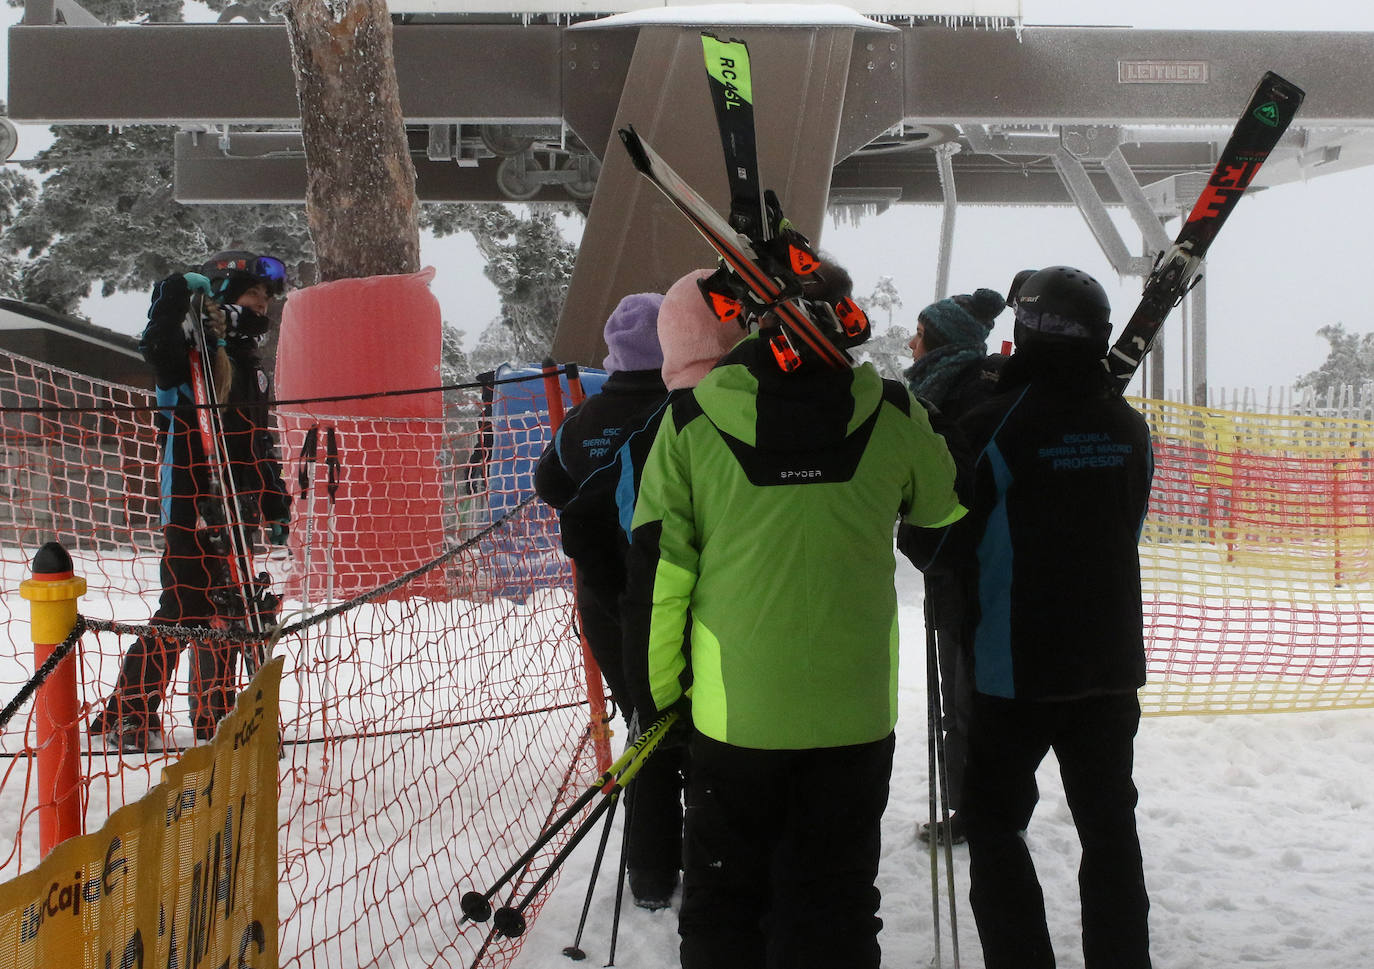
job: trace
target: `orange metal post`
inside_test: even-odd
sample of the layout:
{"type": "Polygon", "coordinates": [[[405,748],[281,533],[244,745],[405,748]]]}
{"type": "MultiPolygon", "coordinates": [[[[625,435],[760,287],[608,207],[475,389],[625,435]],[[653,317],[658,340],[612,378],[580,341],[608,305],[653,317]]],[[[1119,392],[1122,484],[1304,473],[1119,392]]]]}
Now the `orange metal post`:
{"type": "MultiPolygon", "coordinates": [[[[579,619],[579,632],[591,718],[591,732],[598,770],[604,772],[611,765],[610,736],[605,699],[605,688],[599,668],[581,631],[581,623],[579,619]]],[[[559,380],[559,366],[550,358],[543,361],[543,374],[551,434],[556,434],[565,416],[562,391],[559,380]]],[[[569,381],[574,403],[580,403],[585,397],[575,365],[569,365],[569,381]]],[[[574,585],[576,573],[573,565],[574,585]]]]}
{"type": "MultiPolygon", "coordinates": [[[[40,841],[40,853],[45,857],[55,845],[82,833],[76,658],[69,653],[36,692],[35,705],[40,841]]],[[[31,602],[31,624],[37,670],[70,634],[77,620],[77,600],[86,590],[86,579],[74,576],[72,559],[58,542],[49,542],[37,553],[32,564],[32,578],[21,582],[20,595],[31,602]]]]}

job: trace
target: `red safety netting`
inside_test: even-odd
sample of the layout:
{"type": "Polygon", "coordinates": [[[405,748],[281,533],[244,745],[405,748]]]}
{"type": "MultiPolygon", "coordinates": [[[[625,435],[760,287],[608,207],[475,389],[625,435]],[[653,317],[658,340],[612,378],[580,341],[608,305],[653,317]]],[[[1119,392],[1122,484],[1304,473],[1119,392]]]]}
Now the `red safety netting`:
{"type": "MultiPolygon", "coordinates": [[[[281,710],[283,750],[280,777],[280,941],[283,966],[509,964],[521,941],[491,936],[490,924],[459,924],[461,892],[486,889],[597,774],[583,658],[554,520],[531,496],[529,458],[548,436],[543,410],[505,414],[500,385],[448,391],[442,418],[425,422],[347,416],[346,405],[296,406],[284,422],[285,470],[296,500],[290,545],[255,558],[284,596],[281,620],[288,631],[273,648],[286,657],[281,710]],[[389,468],[407,464],[424,469],[403,489],[375,486],[389,468]],[[320,445],[314,458],[300,450],[311,426],[320,445]]],[[[0,700],[15,696],[34,672],[27,606],[15,593],[39,545],[56,538],[66,546],[90,590],[79,602],[81,616],[100,628],[78,642],[84,814],[88,830],[159,781],[160,770],[194,739],[188,709],[189,648],[159,712],[163,749],[147,754],[113,752],[84,729],[113,685],[122,657],[156,608],[160,589],[157,460],[147,392],[102,384],[28,360],[0,355],[0,398],[5,436],[0,558],[11,594],[0,603],[0,700]]],[[[32,703],[0,735],[0,879],[38,862],[32,703]]],[[[522,898],[567,838],[565,830],[492,903],[522,898]]],[[[532,921],[543,894],[524,913],[532,921]]]]}

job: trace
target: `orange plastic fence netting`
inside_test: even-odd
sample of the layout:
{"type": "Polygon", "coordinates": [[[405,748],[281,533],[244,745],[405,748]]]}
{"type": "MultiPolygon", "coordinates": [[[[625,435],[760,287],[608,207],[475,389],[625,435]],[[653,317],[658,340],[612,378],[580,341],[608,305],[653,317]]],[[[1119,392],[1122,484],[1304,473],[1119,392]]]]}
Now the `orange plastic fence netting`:
{"type": "MultiPolygon", "coordinates": [[[[500,417],[480,390],[448,391],[444,419],[426,422],[352,418],[295,407],[282,424],[286,476],[296,499],[290,545],[255,559],[285,595],[281,620],[292,631],[274,645],[287,662],[282,683],[279,845],[281,965],[323,968],[350,965],[509,965],[521,941],[490,937],[490,924],[459,924],[462,891],[487,889],[596,775],[583,664],[555,522],[529,492],[529,459],[546,437],[541,410],[500,417]],[[325,429],[334,430],[335,497],[329,498],[325,429]],[[309,428],[317,427],[318,457],[300,456],[309,428]],[[423,467],[426,473],[388,476],[386,468],[423,467]],[[310,484],[303,502],[297,473],[304,464],[310,484]],[[386,585],[371,601],[345,600],[386,585]]],[[[2,561],[9,594],[0,603],[0,702],[15,696],[34,671],[26,605],[15,592],[40,544],[56,538],[66,546],[90,589],[78,604],[82,617],[105,627],[78,642],[84,810],[88,830],[157,783],[161,769],[194,739],[188,711],[189,648],[159,712],[165,749],[146,754],[111,752],[84,729],[114,684],[122,657],[157,606],[160,588],[157,464],[147,392],[104,385],[21,358],[0,355],[0,399],[5,437],[0,458],[2,561]]],[[[39,861],[31,702],[0,735],[0,880],[39,861]]],[[[571,828],[553,840],[492,904],[522,897],[566,840],[571,828]]],[[[525,913],[532,921],[542,896],[525,913]]]]}

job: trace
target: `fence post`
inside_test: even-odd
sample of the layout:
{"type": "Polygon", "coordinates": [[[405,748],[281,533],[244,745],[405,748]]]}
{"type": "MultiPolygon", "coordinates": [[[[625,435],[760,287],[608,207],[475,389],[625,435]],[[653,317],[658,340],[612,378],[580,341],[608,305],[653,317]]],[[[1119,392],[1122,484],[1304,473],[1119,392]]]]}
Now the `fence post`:
{"type": "MultiPolygon", "coordinates": [[[[81,833],[82,822],[76,658],[68,653],[36,692],[35,706],[40,844],[40,855],[45,856],[58,844],[81,833]]],[[[75,577],[71,557],[59,542],[48,542],[39,551],[32,561],[32,578],[20,582],[20,595],[31,603],[31,637],[34,644],[35,669],[40,668],[57,647],[65,641],[77,622],[77,599],[87,591],[85,578],[75,577]]]]}
{"type": "MultiPolygon", "coordinates": [[[[611,765],[610,736],[605,699],[605,688],[601,673],[583,633],[579,614],[579,636],[584,664],[584,672],[591,716],[591,734],[598,770],[603,772],[611,765]]],[[[556,435],[565,415],[562,390],[559,379],[559,368],[553,358],[546,358],[542,365],[551,435],[556,435]]],[[[577,404],[585,397],[575,365],[569,365],[570,390],[577,404]]],[[[576,568],[573,564],[574,586],[576,588],[576,568]]]]}

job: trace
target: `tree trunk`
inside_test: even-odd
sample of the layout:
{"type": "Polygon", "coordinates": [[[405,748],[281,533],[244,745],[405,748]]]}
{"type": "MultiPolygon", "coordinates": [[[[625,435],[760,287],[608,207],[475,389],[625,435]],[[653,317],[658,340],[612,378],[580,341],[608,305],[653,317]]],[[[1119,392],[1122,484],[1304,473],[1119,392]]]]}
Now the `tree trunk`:
{"type": "Polygon", "coordinates": [[[320,281],[419,271],[419,214],[414,167],[410,159],[393,60],[391,23],[385,0],[334,0],[289,0],[287,19],[300,107],[307,173],[306,212],[317,255],[320,281]]]}

